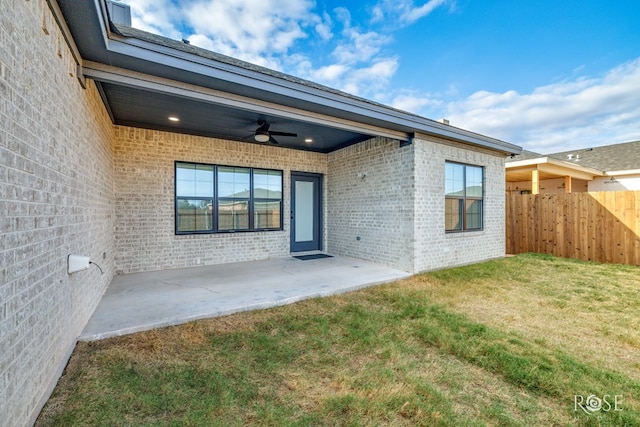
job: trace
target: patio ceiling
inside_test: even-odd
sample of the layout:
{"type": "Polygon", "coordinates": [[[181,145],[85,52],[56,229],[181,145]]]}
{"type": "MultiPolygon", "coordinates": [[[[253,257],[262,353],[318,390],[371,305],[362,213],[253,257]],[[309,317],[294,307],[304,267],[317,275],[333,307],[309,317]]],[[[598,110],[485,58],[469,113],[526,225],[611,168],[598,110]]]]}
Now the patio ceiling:
{"type": "Polygon", "coordinates": [[[258,126],[258,120],[265,120],[270,124],[270,131],[296,133],[297,137],[283,136],[274,136],[278,146],[326,152],[371,138],[370,134],[361,133],[324,126],[312,123],[280,116],[273,110],[257,108],[250,110],[212,103],[207,101],[180,97],[172,94],[157,92],[142,88],[135,88],[111,83],[99,82],[101,93],[115,124],[136,127],[176,132],[255,143],[254,133],[258,126]],[[171,121],[168,117],[177,117],[180,121],[171,121]]]}

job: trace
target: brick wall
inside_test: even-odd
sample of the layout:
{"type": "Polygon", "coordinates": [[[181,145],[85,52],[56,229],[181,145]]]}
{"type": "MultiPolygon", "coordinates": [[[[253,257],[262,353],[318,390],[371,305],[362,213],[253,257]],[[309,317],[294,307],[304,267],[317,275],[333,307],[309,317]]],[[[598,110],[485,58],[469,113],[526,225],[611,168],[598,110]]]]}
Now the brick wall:
{"type": "Polygon", "coordinates": [[[467,146],[440,139],[424,137],[405,147],[400,147],[398,141],[382,138],[373,139],[329,154],[328,195],[329,202],[328,247],[331,253],[369,260],[411,272],[418,272],[465,264],[504,256],[504,157],[486,150],[473,149],[467,146]],[[446,160],[485,166],[484,230],[476,232],[446,234],[444,227],[444,185],[446,160]]]}
{"type": "Polygon", "coordinates": [[[423,137],[414,141],[415,157],[415,188],[416,192],[415,209],[415,246],[414,271],[424,271],[466,264],[504,256],[505,238],[504,220],[505,210],[505,184],[504,157],[487,150],[471,149],[467,146],[433,138],[423,137]],[[455,233],[445,233],[444,209],[445,161],[451,161],[485,167],[484,227],[482,231],[455,233]]]}
{"type": "Polygon", "coordinates": [[[19,426],[32,424],[56,382],[80,333],[113,275],[113,231],[114,227],[113,164],[111,144],[112,127],[94,85],[90,81],[86,90],[81,87],[75,75],[75,63],[44,0],[2,2],[0,9],[0,426],[19,426]],[[89,256],[104,269],[104,276],[95,268],[67,275],[67,255],[71,253],[89,256]]]}
{"type": "Polygon", "coordinates": [[[376,138],[333,152],[329,154],[328,195],[329,210],[328,215],[328,248],[331,253],[364,259],[412,272],[414,210],[413,205],[413,146],[399,147],[399,141],[383,138],[376,138]]]}
{"type": "Polygon", "coordinates": [[[263,259],[273,257],[289,255],[290,171],[300,171],[327,174],[326,155],[259,144],[245,143],[117,126],[115,132],[116,218],[117,270],[118,274],[263,259]],[[283,170],[284,231],[247,232],[191,235],[175,235],[174,218],[174,161],[193,162],[283,170]]]}

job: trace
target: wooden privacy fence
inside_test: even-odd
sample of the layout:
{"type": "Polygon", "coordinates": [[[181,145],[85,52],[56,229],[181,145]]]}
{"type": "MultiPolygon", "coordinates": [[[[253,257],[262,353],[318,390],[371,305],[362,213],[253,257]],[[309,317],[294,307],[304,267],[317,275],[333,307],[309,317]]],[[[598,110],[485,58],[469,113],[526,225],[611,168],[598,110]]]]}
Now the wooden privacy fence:
{"type": "Polygon", "coordinates": [[[582,192],[566,194],[531,195],[509,194],[506,201],[506,252],[513,254],[531,252],[551,254],[555,256],[602,262],[640,265],[640,191],[625,191],[621,192],[582,192]]]}

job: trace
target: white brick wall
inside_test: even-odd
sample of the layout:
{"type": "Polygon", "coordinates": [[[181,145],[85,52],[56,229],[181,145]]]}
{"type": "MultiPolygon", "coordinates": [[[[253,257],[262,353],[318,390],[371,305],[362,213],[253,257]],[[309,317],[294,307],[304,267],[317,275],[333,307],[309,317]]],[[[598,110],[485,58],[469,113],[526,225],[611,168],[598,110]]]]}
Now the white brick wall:
{"type": "Polygon", "coordinates": [[[470,149],[466,146],[432,138],[415,139],[416,165],[415,187],[416,191],[415,212],[415,258],[413,271],[417,272],[461,265],[504,256],[505,250],[505,184],[504,157],[487,150],[470,149]],[[445,233],[444,208],[445,161],[452,161],[485,167],[484,230],[475,232],[445,233]]]}
{"type": "Polygon", "coordinates": [[[113,231],[114,227],[113,164],[111,145],[112,127],[94,85],[90,81],[87,90],[82,89],[75,75],[75,64],[44,0],[2,2],[0,9],[0,426],[19,426],[32,424],[56,382],[80,333],[113,275],[113,231]],[[71,275],[67,275],[67,256],[70,252],[92,257],[106,271],[102,277],[96,268],[71,275]]]}
{"type": "Polygon", "coordinates": [[[412,272],[417,272],[470,263],[504,256],[504,157],[486,150],[480,150],[438,139],[422,137],[409,146],[400,147],[398,141],[381,138],[370,140],[329,154],[328,193],[329,212],[328,233],[328,250],[333,253],[364,259],[412,272]],[[446,234],[444,228],[444,192],[445,164],[446,160],[484,166],[486,177],[484,231],[446,234]],[[357,177],[366,172],[366,178],[357,177]]]}
{"type": "Polygon", "coordinates": [[[364,259],[412,272],[413,234],[413,146],[399,147],[399,141],[382,138],[376,138],[333,152],[329,154],[328,193],[328,250],[332,253],[364,259]],[[367,174],[363,179],[361,174],[367,174]]]}
{"type": "Polygon", "coordinates": [[[117,126],[115,147],[116,201],[117,274],[263,259],[271,257],[285,256],[289,254],[290,171],[300,171],[327,174],[326,154],[287,149],[268,145],[237,142],[117,126]],[[186,235],[175,235],[174,218],[174,161],[180,161],[283,170],[284,231],[275,231],[186,235]]]}
{"type": "Polygon", "coordinates": [[[416,139],[413,145],[400,147],[399,141],[383,138],[376,138],[327,154],[299,151],[264,145],[243,143],[116,126],[115,161],[116,199],[116,269],[118,274],[261,259],[289,255],[290,174],[292,170],[325,174],[324,221],[325,249],[333,254],[356,257],[414,272],[464,264],[504,255],[504,158],[492,153],[437,139],[416,139]],[[280,231],[191,235],[174,235],[174,164],[175,160],[237,166],[282,169],[284,180],[284,230],[280,231]],[[447,160],[484,166],[486,175],[484,231],[449,234],[444,233],[444,165],[447,160]]]}

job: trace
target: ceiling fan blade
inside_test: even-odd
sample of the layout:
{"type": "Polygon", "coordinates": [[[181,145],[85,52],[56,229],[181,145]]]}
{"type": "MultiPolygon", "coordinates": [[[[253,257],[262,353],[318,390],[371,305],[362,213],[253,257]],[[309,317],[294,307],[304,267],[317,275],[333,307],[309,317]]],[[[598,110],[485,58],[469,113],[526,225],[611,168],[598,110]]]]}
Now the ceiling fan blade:
{"type": "Polygon", "coordinates": [[[299,136],[295,133],[282,132],[274,131],[270,131],[272,132],[268,132],[272,135],[290,137],[296,137],[299,136]]]}
{"type": "Polygon", "coordinates": [[[272,137],[274,136],[270,136],[269,141],[271,143],[276,145],[280,143],[274,138],[272,137]]]}
{"type": "Polygon", "coordinates": [[[267,132],[269,131],[270,123],[264,120],[258,120],[258,122],[257,122],[259,126],[257,130],[256,128],[256,132],[267,132]]]}

